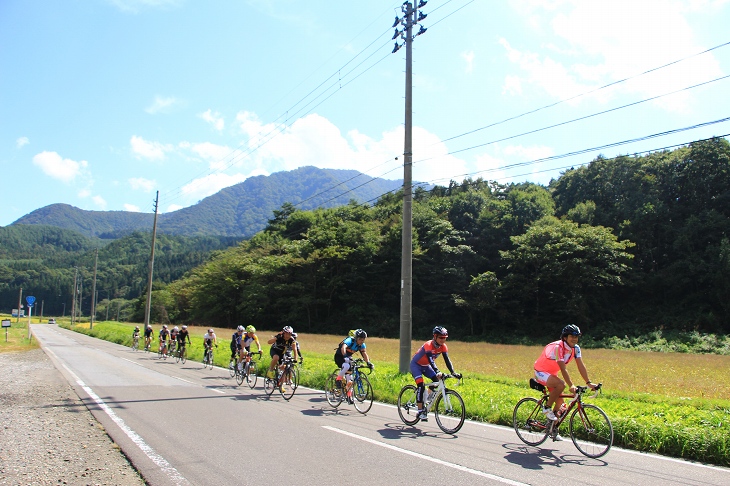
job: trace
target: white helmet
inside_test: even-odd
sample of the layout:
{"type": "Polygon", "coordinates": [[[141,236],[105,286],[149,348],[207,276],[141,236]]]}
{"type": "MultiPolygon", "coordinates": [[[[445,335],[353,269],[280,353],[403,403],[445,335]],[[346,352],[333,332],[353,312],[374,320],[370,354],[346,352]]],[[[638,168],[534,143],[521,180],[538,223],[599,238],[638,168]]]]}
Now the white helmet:
{"type": "Polygon", "coordinates": [[[178,331],[179,330],[177,326],[176,325],[173,329],[173,330],[178,331]]]}

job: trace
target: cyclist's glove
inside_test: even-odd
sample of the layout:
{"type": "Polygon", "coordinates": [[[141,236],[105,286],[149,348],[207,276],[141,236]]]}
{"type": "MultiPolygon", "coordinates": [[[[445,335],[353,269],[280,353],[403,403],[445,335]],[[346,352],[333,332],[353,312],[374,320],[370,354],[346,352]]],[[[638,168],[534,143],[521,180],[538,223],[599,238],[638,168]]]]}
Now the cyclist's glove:
{"type": "Polygon", "coordinates": [[[368,362],[367,367],[368,365],[368,368],[372,370],[373,368],[374,370],[374,364],[372,362],[368,362]]]}
{"type": "Polygon", "coordinates": [[[452,374],[455,378],[460,379],[462,378],[462,374],[460,373],[454,373],[452,374]]]}

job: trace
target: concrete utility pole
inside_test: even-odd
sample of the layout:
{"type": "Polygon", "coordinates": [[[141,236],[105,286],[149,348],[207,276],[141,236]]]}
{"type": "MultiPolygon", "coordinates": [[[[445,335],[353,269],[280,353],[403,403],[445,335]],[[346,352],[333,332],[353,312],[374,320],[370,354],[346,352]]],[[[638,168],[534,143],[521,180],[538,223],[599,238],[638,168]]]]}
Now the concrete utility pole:
{"type": "Polygon", "coordinates": [[[90,325],[90,329],[93,329],[94,320],[95,316],[96,298],[96,278],[97,274],[98,252],[98,247],[95,253],[95,260],[93,277],[92,294],[91,310],[90,325]]]}
{"type": "Polygon", "coordinates": [[[20,313],[22,301],[22,286],[19,290],[19,295],[18,302],[16,323],[18,323],[20,318],[20,313]]]}
{"type": "Polygon", "coordinates": [[[77,285],[78,271],[78,267],[75,267],[74,289],[73,296],[71,314],[71,325],[73,328],[75,321],[75,317],[76,313],[75,311],[76,307],[77,285]]]}
{"type": "Polygon", "coordinates": [[[151,298],[153,275],[154,259],[156,235],[157,218],[159,195],[159,191],[156,192],[155,207],[155,212],[153,226],[151,250],[151,254],[149,262],[149,271],[148,278],[147,297],[145,311],[145,323],[144,321],[145,329],[150,322],[151,298]]]}
{"type": "Polygon", "coordinates": [[[395,53],[405,44],[406,51],[405,110],[404,165],[402,237],[401,296],[400,319],[400,336],[399,369],[400,373],[408,373],[411,356],[412,326],[412,43],[415,37],[427,31],[422,25],[414,37],[413,32],[413,26],[427,17],[424,13],[418,14],[418,9],[426,6],[427,0],[420,0],[418,6],[408,1],[404,2],[400,9],[405,16],[401,19],[396,17],[394,24],[395,32],[392,39],[400,38],[404,40],[404,44],[396,43],[392,52],[395,53]],[[399,25],[403,25],[403,30],[398,30],[399,25]]]}

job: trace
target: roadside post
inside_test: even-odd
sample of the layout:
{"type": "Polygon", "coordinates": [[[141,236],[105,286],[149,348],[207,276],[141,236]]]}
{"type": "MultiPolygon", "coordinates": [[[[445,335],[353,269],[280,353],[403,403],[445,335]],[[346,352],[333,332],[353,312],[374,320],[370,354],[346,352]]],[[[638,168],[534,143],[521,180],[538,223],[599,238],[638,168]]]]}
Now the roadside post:
{"type": "Polygon", "coordinates": [[[4,328],[6,332],[6,342],[8,342],[8,328],[12,327],[11,326],[11,321],[8,319],[4,319],[6,320],[2,320],[2,328],[4,328]]]}
{"type": "Polygon", "coordinates": [[[36,300],[37,299],[33,296],[28,295],[30,296],[26,296],[26,302],[28,306],[28,338],[30,341],[31,337],[31,324],[32,308],[36,300]]]}

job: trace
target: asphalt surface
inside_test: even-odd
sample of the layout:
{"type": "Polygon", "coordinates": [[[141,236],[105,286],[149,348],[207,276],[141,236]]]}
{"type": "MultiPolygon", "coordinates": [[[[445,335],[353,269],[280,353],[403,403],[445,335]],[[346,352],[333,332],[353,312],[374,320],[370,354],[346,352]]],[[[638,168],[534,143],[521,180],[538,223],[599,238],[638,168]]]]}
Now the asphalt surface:
{"type": "Polygon", "coordinates": [[[189,484],[294,482],[300,485],[363,482],[376,485],[442,483],[459,484],[558,484],[569,478],[591,485],[634,484],[730,485],[730,469],[710,466],[613,448],[604,458],[590,459],[579,454],[570,440],[529,447],[521,443],[512,429],[468,421],[456,436],[441,433],[434,420],[411,427],[403,425],[394,406],[376,403],[367,415],[359,414],[350,404],[333,411],[321,391],[300,387],[290,402],[275,393],[269,398],[263,391],[261,378],[253,391],[244,384],[239,388],[226,369],[203,369],[202,364],[189,361],[184,365],[149,354],[48,325],[33,325],[34,334],[84,402],[150,485],[189,484]]]}

